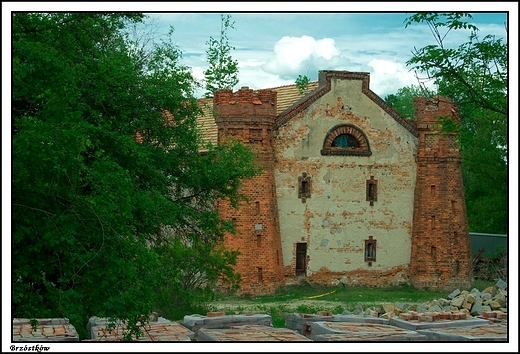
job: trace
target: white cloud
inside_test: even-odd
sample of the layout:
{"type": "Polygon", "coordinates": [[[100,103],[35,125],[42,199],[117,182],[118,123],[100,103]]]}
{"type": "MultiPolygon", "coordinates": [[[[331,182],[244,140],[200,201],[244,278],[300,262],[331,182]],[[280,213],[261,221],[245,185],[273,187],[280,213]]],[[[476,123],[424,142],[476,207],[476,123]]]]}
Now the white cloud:
{"type": "Polygon", "coordinates": [[[322,67],[323,61],[330,61],[341,54],[340,50],[335,45],[334,39],[328,38],[317,40],[309,36],[294,37],[284,36],[274,45],[274,57],[269,58],[262,68],[268,73],[279,75],[285,78],[299,74],[304,74],[311,70],[316,68],[319,62],[322,67]]]}
{"type": "MultiPolygon", "coordinates": [[[[388,94],[395,93],[402,87],[413,85],[418,85],[419,83],[413,71],[409,71],[403,64],[388,60],[380,59],[372,59],[367,65],[372,68],[370,79],[370,89],[383,98],[388,94]]],[[[427,87],[432,88],[431,83],[427,83],[427,87]]]]}

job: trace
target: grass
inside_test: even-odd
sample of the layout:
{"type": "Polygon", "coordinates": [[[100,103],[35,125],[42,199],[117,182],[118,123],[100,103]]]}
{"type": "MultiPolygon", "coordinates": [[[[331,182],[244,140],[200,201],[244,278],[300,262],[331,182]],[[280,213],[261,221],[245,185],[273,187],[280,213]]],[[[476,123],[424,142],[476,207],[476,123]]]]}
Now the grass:
{"type": "MultiPolygon", "coordinates": [[[[340,314],[346,310],[353,311],[357,308],[364,309],[380,306],[386,302],[394,303],[399,302],[411,305],[418,304],[440,298],[445,298],[449,293],[429,290],[418,290],[409,286],[404,286],[392,288],[341,287],[332,287],[306,284],[297,286],[286,286],[279,289],[275,294],[244,298],[245,297],[220,297],[220,301],[233,302],[240,305],[230,309],[224,310],[229,314],[248,312],[270,314],[274,327],[283,328],[285,324],[285,314],[294,312],[312,314],[321,311],[328,311],[334,314],[340,314]],[[313,300],[312,305],[306,304],[303,300],[313,300]]],[[[487,287],[495,285],[494,281],[475,280],[473,288],[483,291],[487,287]]],[[[469,291],[470,289],[459,289],[469,291]]]]}

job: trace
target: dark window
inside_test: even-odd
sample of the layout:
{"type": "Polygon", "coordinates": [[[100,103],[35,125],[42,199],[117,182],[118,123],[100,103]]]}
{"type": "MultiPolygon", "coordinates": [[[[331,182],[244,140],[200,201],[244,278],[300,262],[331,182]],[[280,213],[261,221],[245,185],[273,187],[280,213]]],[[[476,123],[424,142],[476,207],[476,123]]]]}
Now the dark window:
{"type": "Polygon", "coordinates": [[[365,253],[364,258],[367,263],[368,261],[371,266],[371,262],[376,260],[376,240],[373,239],[373,236],[369,236],[369,240],[365,240],[365,253]]]}
{"type": "Polygon", "coordinates": [[[302,201],[304,204],[306,201],[306,199],[311,197],[311,178],[307,175],[308,174],[304,172],[303,171],[302,176],[298,177],[298,196],[302,201]]]}
{"type": "Polygon", "coordinates": [[[355,126],[350,124],[343,124],[332,127],[326,134],[321,152],[322,155],[338,155],[361,156],[369,156],[372,154],[370,150],[368,139],[366,135],[362,130],[355,126]]]}
{"type": "Polygon", "coordinates": [[[341,134],[334,139],[331,145],[333,147],[340,147],[344,148],[351,147],[359,147],[359,143],[357,139],[353,136],[349,134],[341,134]]]}
{"type": "Polygon", "coordinates": [[[306,252],[306,248],[307,244],[305,243],[297,243],[296,246],[296,273],[298,274],[305,273],[306,269],[306,256],[307,258],[306,252]]]}
{"type": "Polygon", "coordinates": [[[261,245],[261,235],[257,235],[257,247],[259,247],[260,249],[261,245]]]}
{"type": "Polygon", "coordinates": [[[374,179],[374,176],[371,176],[370,180],[366,180],[366,200],[369,201],[371,206],[373,206],[375,201],[377,201],[377,180],[374,179]]]}
{"type": "Polygon", "coordinates": [[[258,283],[262,283],[263,281],[263,272],[262,268],[257,268],[258,272],[258,283]]]}

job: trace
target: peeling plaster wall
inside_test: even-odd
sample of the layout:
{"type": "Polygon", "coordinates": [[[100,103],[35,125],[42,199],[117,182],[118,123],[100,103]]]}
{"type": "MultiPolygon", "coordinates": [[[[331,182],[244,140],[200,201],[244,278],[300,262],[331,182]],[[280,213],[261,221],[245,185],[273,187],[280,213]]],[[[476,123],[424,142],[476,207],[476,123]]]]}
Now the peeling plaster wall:
{"type": "Polygon", "coordinates": [[[416,173],[415,155],[418,141],[415,137],[362,92],[362,80],[331,80],[331,90],[303,111],[278,128],[274,142],[275,156],[275,175],[285,276],[288,282],[295,278],[296,242],[307,242],[307,278],[323,283],[327,283],[344,275],[352,282],[350,275],[360,272],[373,275],[364,277],[365,282],[391,282],[398,278],[403,278],[410,261],[410,257],[416,173]],[[354,125],[365,133],[369,142],[372,156],[322,156],[320,152],[327,132],[334,126],[347,123],[354,125]],[[311,196],[303,203],[298,197],[298,178],[304,171],[311,177],[311,196]],[[377,258],[370,266],[364,260],[364,242],[370,235],[377,241],[377,258]],[[377,182],[377,199],[372,207],[366,199],[366,182],[372,175],[377,182]]]}

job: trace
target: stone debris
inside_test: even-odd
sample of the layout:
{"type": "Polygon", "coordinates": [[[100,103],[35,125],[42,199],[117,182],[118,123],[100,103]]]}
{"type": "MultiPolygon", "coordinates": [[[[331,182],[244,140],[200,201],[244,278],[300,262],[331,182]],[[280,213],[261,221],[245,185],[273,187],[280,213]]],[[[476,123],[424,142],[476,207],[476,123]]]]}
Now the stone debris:
{"type": "Polygon", "coordinates": [[[12,332],[12,338],[14,342],[29,341],[45,342],[52,341],[52,342],[59,341],[79,341],[79,336],[74,326],[69,323],[69,319],[65,318],[50,318],[36,319],[36,322],[31,323],[31,319],[18,318],[13,319],[12,332]]]}
{"type": "Polygon", "coordinates": [[[267,341],[272,342],[308,342],[312,340],[294,331],[283,328],[276,328],[258,325],[252,326],[233,326],[233,328],[225,329],[219,329],[201,328],[199,331],[197,341],[209,341],[232,342],[263,342],[267,341]]]}

